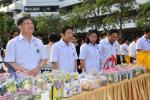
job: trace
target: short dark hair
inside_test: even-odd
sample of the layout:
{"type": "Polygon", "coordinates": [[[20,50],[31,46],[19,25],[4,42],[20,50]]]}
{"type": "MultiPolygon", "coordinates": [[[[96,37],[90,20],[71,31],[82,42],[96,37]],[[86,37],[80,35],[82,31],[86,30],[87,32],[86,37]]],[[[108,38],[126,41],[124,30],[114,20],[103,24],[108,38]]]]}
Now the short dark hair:
{"type": "Polygon", "coordinates": [[[76,34],[74,34],[73,37],[75,37],[77,39],[78,38],[76,34]]]}
{"type": "Polygon", "coordinates": [[[146,33],[150,32],[150,27],[147,27],[143,29],[143,32],[146,33]]]}
{"type": "Polygon", "coordinates": [[[87,44],[91,43],[89,37],[92,33],[95,33],[97,36],[96,44],[99,44],[99,35],[97,30],[91,29],[90,29],[86,37],[85,43],[86,41],[87,44]]]}
{"type": "Polygon", "coordinates": [[[123,44],[127,41],[129,41],[127,39],[123,38],[121,40],[121,44],[123,44]]]}
{"type": "Polygon", "coordinates": [[[60,40],[60,36],[59,38],[58,34],[54,33],[50,34],[49,33],[48,39],[49,41],[54,43],[60,40]]]}
{"type": "Polygon", "coordinates": [[[101,37],[107,36],[107,32],[105,31],[104,30],[101,34],[101,37]]]}
{"type": "Polygon", "coordinates": [[[132,39],[132,41],[133,41],[140,37],[138,34],[136,35],[134,35],[132,39]]]}
{"type": "Polygon", "coordinates": [[[18,19],[16,23],[18,27],[20,25],[24,22],[24,20],[30,19],[33,23],[34,22],[32,18],[29,16],[23,16],[19,18],[18,19]]]}
{"type": "Polygon", "coordinates": [[[73,27],[71,26],[65,26],[61,29],[61,33],[65,34],[66,30],[70,29],[73,30],[73,27]]]}
{"type": "Polygon", "coordinates": [[[112,35],[113,33],[117,33],[118,34],[119,33],[118,30],[114,29],[110,29],[107,33],[108,35],[112,35]]]}

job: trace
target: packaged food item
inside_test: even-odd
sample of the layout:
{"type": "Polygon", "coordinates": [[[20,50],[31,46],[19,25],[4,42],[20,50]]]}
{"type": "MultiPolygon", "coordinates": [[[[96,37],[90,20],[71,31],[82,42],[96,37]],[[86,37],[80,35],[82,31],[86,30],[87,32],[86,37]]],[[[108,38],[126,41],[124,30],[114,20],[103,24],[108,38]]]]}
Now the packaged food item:
{"type": "Polygon", "coordinates": [[[0,96],[0,100],[13,100],[13,98],[11,94],[8,93],[3,96],[0,96]]]}
{"type": "Polygon", "coordinates": [[[32,88],[33,84],[33,82],[31,81],[34,81],[29,78],[23,78],[25,79],[20,79],[18,83],[17,82],[17,86],[21,89],[25,89],[28,90],[32,88]]]}
{"type": "Polygon", "coordinates": [[[61,81],[56,79],[56,80],[53,81],[53,85],[50,90],[50,100],[60,100],[62,96],[62,82],[61,81]]]}
{"type": "Polygon", "coordinates": [[[108,83],[119,82],[120,80],[119,81],[120,77],[120,72],[119,74],[117,68],[111,68],[109,69],[104,69],[103,72],[107,75],[108,83]]]}
{"type": "Polygon", "coordinates": [[[64,84],[63,91],[63,97],[68,97],[72,96],[72,88],[69,82],[68,84],[64,84]]]}
{"type": "Polygon", "coordinates": [[[0,84],[3,84],[6,80],[10,78],[10,74],[6,73],[2,73],[4,74],[0,74],[0,84]]]}
{"type": "Polygon", "coordinates": [[[3,84],[1,85],[0,86],[0,96],[3,96],[8,92],[5,85],[3,84]]]}
{"type": "Polygon", "coordinates": [[[103,73],[99,74],[98,75],[96,78],[97,82],[101,85],[99,86],[104,86],[108,84],[108,82],[107,75],[103,73]]]}
{"type": "Polygon", "coordinates": [[[32,94],[31,90],[19,90],[15,93],[14,98],[13,100],[31,100],[32,99],[32,95],[30,94],[32,94]]]}
{"type": "Polygon", "coordinates": [[[14,80],[10,79],[8,79],[4,84],[7,90],[7,92],[12,93],[16,92],[17,90],[16,84],[15,84],[14,80]]]}
{"type": "Polygon", "coordinates": [[[42,79],[37,79],[37,85],[43,92],[46,91],[46,86],[47,82],[42,79]]]}
{"type": "Polygon", "coordinates": [[[68,97],[72,96],[72,89],[71,82],[71,78],[70,74],[65,74],[64,77],[63,91],[63,97],[68,97]]]}
{"type": "Polygon", "coordinates": [[[95,89],[99,87],[99,83],[95,80],[83,79],[81,79],[80,82],[81,86],[81,90],[84,90],[82,91],[87,90],[87,91],[95,89]]]}
{"type": "Polygon", "coordinates": [[[80,84],[79,77],[78,73],[73,73],[72,76],[73,76],[72,80],[72,84],[73,94],[80,94],[81,92],[81,88],[80,84]]]}
{"type": "Polygon", "coordinates": [[[32,100],[41,100],[41,93],[42,93],[40,89],[33,89],[32,94],[32,100]]]}

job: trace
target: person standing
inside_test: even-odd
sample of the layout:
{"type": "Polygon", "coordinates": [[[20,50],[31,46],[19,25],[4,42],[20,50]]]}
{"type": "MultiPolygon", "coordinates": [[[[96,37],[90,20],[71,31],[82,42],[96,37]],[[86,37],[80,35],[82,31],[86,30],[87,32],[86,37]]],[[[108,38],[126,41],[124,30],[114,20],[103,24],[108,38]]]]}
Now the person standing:
{"type": "Polygon", "coordinates": [[[136,47],[137,52],[141,51],[145,51],[145,52],[149,51],[150,53],[150,28],[145,28],[144,31],[144,35],[140,38],[137,40],[136,47]]]}
{"type": "Polygon", "coordinates": [[[121,42],[120,49],[121,55],[123,60],[122,61],[123,63],[127,63],[126,58],[128,55],[128,40],[124,39],[122,39],[122,44],[121,42]]]}
{"type": "Polygon", "coordinates": [[[57,70],[62,71],[66,73],[71,73],[77,71],[77,61],[78,57],[76,51],[75,45],[72,42],[73,32],[73,28],[70,26],[64,26],[61,31],[61,40],[56,43],[52,46],[50,58],[50,61],[52,65],[53,69],[59,69],[57,70]]]}
{"type": "Polygon", "coordinates": [[[84,69],[84,71],[89,72],[93,72],[97,71],[96,72],[100,71],[100,54],[98,45],[99,41],[98,36],[99,38],[98,33],[96,30],[89,30],[89,32],[86,38],[86,43],[82,44],[80,50],[80,57],[79,55],[80,62],[81,66],[80,64],[81,69],[84,69]]]}
{"type": "Polygon", "coordinates": [[[138,39],[136,44],[137,56],[137,64],[141,65],[146,68],[146,69],[150,74],[150,65],[149,61],[150,53],[150,28],[145,28],[144,31],[144,35],[140,38],[138,39]]]}
{"type": "Polygon", "coordinates": [[[49,34],[48,38],[49,42],[47,45],[44,45],[45,48],[48,56],[48,59],[47,64],[50,65],[50,52],[52,47],[54,43],[58,42],[60,39],[58,35],[59,34],[51,33],[53,34],[49,34]]]}
{"type": "Polygon", "coordinates": [[[54,43],[58,42],[60,39],[58,35],[59,34],[52,33],[50,34],[49,34],[48,38],[49,42],[46,46],[45,44],[44,47],[46,50],[48,57],[47,64],[46,62],[45,68],[44,66],[41,70],[41,73],[46,72],[51,72],[52,68],[50,62],[50,57],[51,53],[50,55],[51,49],[54,43]]]}
{"type": "MultiPolygon", "coordinates": [[[[116,58],[117,46],[116,42],[118,38],[118,31],[114,29],[112,29],[108,31],[107,36],[105,39],[103,39],[99,45],[100,50],[101,64],[101,68],[102,70],[105,66],[106,62],[109,58],[113,56],[114,57],[116,58]]],[[[116,62],[112,63],[115,64],[116,64],[116,62]]]]}
{"type": "Polygon", "coordinates": [[[130,44],[128,49],[129,51],[129,53],[128,53],[130,57],[130,63],[135,63],[136,57],[136,43],[139,38],[139,36],[135,36],[134,35],[133,40],[130,44]]]}
{"type": "Polygon", "coordinates": [[[46,52],[43,45],[42,41],[32,35],[32,34],[34,31],[34,26],[32,18],[28,16],[21,16],[17,21],[17,25],[20,30],[20,35],[10,40],[7,44],[5,56],[5,62],[9,62],[14,68],[17,71],[25,72],[31,75],[35,75],[34,76],[38,74],[43,66],[47,63],[46,62],[47,57],[46,52]]]}

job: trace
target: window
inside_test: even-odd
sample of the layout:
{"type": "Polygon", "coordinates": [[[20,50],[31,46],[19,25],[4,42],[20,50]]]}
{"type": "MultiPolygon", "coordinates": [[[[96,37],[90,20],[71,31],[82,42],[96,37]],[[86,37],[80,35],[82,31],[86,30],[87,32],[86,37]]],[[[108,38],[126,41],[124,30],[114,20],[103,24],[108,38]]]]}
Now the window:
{"type": "Polygon", "coordinates": [[[26,12],[56,12],[58,10],[59,6],[25,6],[24,9],[26,12]]]}

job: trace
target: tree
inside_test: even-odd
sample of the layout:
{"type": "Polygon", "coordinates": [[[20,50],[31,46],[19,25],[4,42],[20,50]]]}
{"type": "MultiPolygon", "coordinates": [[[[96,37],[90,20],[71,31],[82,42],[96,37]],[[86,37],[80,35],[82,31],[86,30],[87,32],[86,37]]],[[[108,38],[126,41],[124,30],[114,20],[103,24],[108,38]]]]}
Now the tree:
{"type": "Polygon", "coordinates": [[[87,27],[95,27],[93,28],[97,29],[101,28],[102,24],[102,21],[99,17],[100,12],[100,8],[98,5],[97,7],[96,0],[83,0],[83,3],[78,5],[74,7],[72,11],[67,15],[69,15],[69,19],[71,23],[75,28],[76,26],[76,29],[83,29],[87,27]]]}
{"type": "Polygon", "coordinates": [[[52,15],[50,16],[44,15],[46,16],[40,16],[34,17],[35,24],[36,28],[36,32],[39,33],[44,34],[45,35],[50,33],[53,32],[57,33],[60,32],[60,27],[62,26],[63,20],[59,17],[61,16],[55,15],[56,16],[52,15]]]}
{"type": "Polygon", "coordinates": [[[83,29],[86,27],[86,18],[85,20],[86,13],[86,5],[82,5],[80,8],[78,5],[74,7],[73,10],[66,16],[68,17],[66,21],[67,21],[67,24],[73,26],[76,32],[77,32],[78,29],[82,30],[83,29]]]}
{"type": "Polygon", "coordinates": [[[139,7],[138,12],[139,12],[136,20],[136,24],[138,28],[149,27],[150,27],[150,2],[146,2],[146,3],[139,5],[139,7]]]}
{"type": "Polygon", "coordinates": [[[123,30],[123,25],[125,20],[128,20],[129,14],[131,10],[132,12],[133,8],[134,10],[135,0],[96,0],[99,7],[100,5],[101,9],[101,13],[102,15],[106,15],[106,16],[103,20],[104,27],[105,26],[112,26],[112,28],[119,28],[121,34],[122,36],[123,30]]]}
{"type": "Polygon", "coordinates": [[[17,30],[17,28],[15,24],[15,21],[12,16],[9,15],[2,12],[0,14],[0,47],[2,47],[3,46],[4,48],[9,38],[9,34],[8,33],[12,32],[16,30],[17,30]]]}

